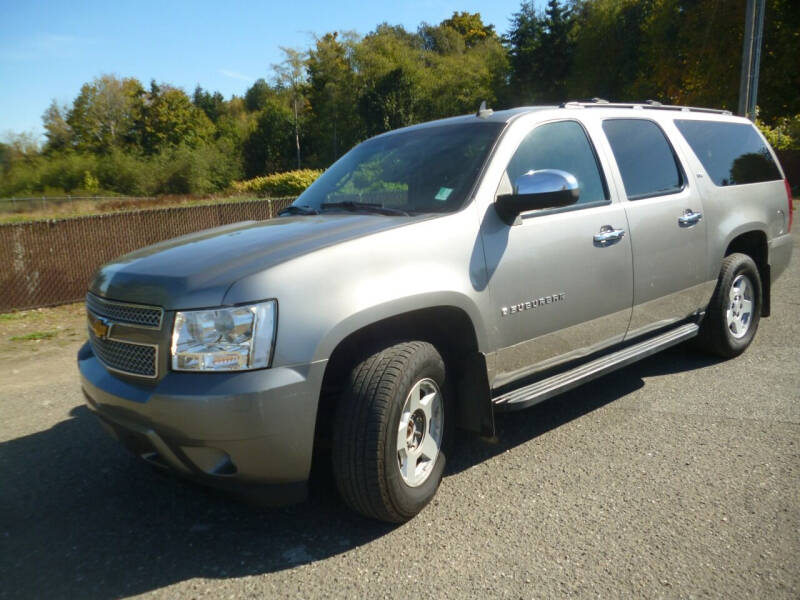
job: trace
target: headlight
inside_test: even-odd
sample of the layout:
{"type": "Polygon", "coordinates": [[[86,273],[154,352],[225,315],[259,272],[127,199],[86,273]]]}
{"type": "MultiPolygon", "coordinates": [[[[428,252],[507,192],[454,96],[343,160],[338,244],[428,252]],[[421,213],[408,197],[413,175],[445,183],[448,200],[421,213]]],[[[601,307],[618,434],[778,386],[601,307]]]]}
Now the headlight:
{"type": "Polygon", "coordinates": [[[277,303],[273,300],[257,304],[237,307],[177,312],[171,341],[172,369],[178,371],[235,371],[265,368],[270,362],[274,337],[277,303]]]}

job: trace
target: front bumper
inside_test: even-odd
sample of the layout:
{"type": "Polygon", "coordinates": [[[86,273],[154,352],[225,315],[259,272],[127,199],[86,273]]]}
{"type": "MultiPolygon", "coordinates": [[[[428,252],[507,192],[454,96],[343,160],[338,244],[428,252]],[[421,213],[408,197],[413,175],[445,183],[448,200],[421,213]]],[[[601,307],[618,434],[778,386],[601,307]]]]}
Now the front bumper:
{"type": "Polygon", "coordinates": [[[111,374],[98,360],[87,342],[78,353],[78,363],[83,391],[88,405],[108,431],[134,453],[147,461],[203,483],[230,490],[250,490],[275,503],[298,501],[304,499],[310,470],[318,402],[326,361],[294,366],[235,373],[169,373],[155,384],[141,383],[111,374]]]}

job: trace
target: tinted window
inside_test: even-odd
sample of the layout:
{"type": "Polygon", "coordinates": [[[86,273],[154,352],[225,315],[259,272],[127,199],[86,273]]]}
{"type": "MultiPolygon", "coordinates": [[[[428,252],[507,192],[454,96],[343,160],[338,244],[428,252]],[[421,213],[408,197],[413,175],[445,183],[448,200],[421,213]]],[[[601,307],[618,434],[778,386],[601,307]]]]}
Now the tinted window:
{"type": "Polygon", "coordinates": [[[479,174],[481,168],[504,124],[493,122],[478,122],[426,127],[379,136],[366,141],[354,148],[325,171],[293,204],[323,210],[322,204],[355,201],[415,212],[453,212],[461,207],[479,174]]]}
{"type": "Polygon", "coordinates": [[[507,172],[511,184],[521,175],[531,170],[550,169],[557,169],[565,171],[575,176],[580,188],[579,204],[606,200],[608,198],[605,186],[594,151],[581,125],[573,121],[562,121],[542,125],[531,131],[523,141],[508,165],[507,172]]]}
{"type": "Polygon", "coordinates": [[[676,120],[675,124],[689,144],[708,174],[716,185],[725,186],[782,179],[780,173],[766,146],[752,125],[741,123],[733,123],[687,120],[676,120]]]}
{"type": "Polygon", "coordinates": [[[609,141],[622,176],[628,199],[636,199],[678,192],[682,187],[683,180],[672,149],[660,128],[653,121],[633,119],[614,119],[604,121],[603,128],[609,141]]]}

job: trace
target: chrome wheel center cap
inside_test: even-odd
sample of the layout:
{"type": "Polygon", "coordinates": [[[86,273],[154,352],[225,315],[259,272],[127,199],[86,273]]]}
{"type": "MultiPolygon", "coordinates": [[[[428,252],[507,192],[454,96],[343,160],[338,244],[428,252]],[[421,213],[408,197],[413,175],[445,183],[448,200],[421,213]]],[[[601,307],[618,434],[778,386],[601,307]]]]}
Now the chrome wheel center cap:
{"type": "Polygon", "coordinates": [[[432,379],[426,378],[420,380],[412,387],[407,396],[397,424],[396,444],[399,473],[404,483],[411,487],[418,487],[427,481],[437,461],[443,433],[443,403],[438,385],[432,379]]]}
{"type": "Polygon", "coordinates": [[[409,418],[406,429],[406,444],[409,451],[415,451],[421,444],[425,429],[425,416],[423,411],[417,410],[409,418]]]}

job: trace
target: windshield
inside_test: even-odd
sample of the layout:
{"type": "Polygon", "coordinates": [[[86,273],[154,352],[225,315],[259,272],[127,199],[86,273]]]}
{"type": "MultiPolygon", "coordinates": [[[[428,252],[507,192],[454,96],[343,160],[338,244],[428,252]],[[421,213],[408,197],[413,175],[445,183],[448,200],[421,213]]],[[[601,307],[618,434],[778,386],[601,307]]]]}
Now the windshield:
{"type": "Polygon", "coordinates": [[[306,211],[355,210],[383,209],[382,214],[411,214],[423,212],[454,212],[462,206],[493,144],[503,127],[503,123],[487,122],[473,122],[450,125],[434,126],[372,138],[357,146],[332,165],[318,180],[297,198],[293,205],[306,211]]]}

